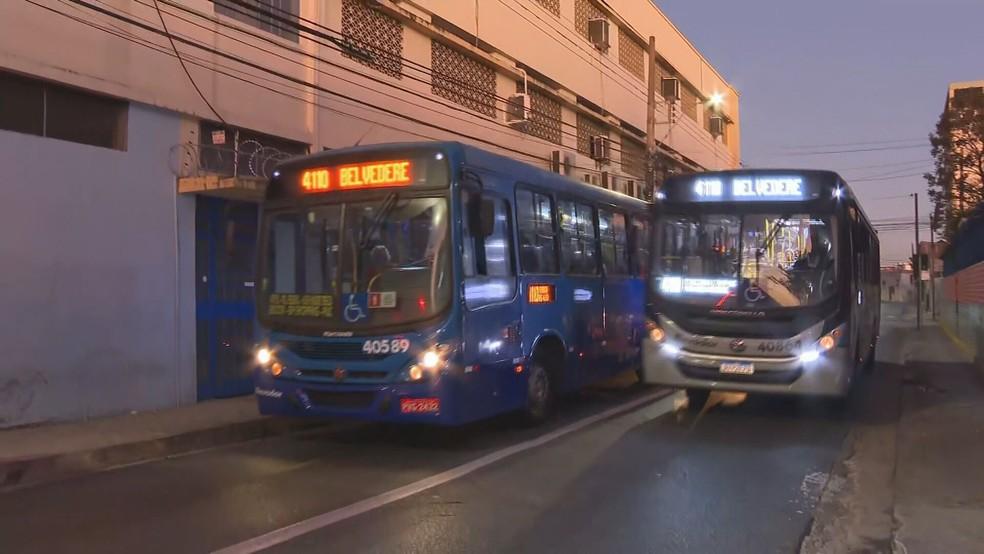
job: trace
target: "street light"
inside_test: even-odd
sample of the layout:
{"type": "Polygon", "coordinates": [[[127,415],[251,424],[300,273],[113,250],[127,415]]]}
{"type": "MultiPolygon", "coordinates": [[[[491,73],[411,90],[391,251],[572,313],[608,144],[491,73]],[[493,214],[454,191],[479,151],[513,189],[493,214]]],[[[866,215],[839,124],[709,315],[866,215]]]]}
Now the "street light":
{"type": "Polygon", "coordinates": [[[714,92],[710,97],[708,101],[708,105],[716,110],[720,110],[724,103],[724,94],[719,92],[714,92]]]}

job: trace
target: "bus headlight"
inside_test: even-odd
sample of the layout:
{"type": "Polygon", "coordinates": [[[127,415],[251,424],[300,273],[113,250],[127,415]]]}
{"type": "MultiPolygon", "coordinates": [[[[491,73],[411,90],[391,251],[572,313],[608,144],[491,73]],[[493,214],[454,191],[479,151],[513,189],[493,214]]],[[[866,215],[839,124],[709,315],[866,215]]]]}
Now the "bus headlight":
{"type": "Polygon", "coordinates": [[[273,354],[270,349],[265,347],[260,347],[256,352],[256,362],[261,366],[266,366],[272,362],[273,358],[273,354]]]}
{"type": "Polygon", "coordinates": [[[662,344],[666,337],[666,331],[655,322],[650,320],[651,321],[647,321],[646,327],[648,336],[650,340],[658,344],[662,344]]]}
{"type": "Polygon", "coordinates": [[[811,363],[817,361],[821,355],[827,353],[835,348],[842,333],[840,328],[837,328],[820,338],[814,347],[811,347],[801,352],[800,357],[800,361],[804,363],[811,363]]]}
{"type": "Polygon", "coordinates": [[[420,352],[417,357],[416,362],[411,365],[404,371],[403,376],[404,381],[416,382],[424,380],[428,374],[433,374],[443,369],[447,366],[452,350],[449,345],[438,345],[420,352]]]}

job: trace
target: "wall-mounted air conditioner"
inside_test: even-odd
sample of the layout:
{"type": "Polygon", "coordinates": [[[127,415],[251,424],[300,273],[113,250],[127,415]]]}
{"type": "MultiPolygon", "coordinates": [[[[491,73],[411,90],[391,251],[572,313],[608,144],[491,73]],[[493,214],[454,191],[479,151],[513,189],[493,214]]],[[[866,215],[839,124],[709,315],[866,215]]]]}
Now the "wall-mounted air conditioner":
{"type": "Polygon", "coordinates": [[[610,145],[611,143],[609,137],[602,135],[591,136],[590,157],[599,162],[606,162],[610,161],[610,145]]]}
{"type": "Polygon", "coordinates": [[[531,99],[529,95],[524,93],[519,93],[509,97],[506,107],[506,122],[511,126],[517,126],[525,123],[529,120],[531,112],[531,99]]]}
{"type": "Polygon", "coordinates": [[[661,95],[667,102],[675,102],[681,98],[681,84],[679,79],[675,78],[662,78],[661,89],[661,95]]]}
{"type": "Polygon", "coordinates": [[[725,123],[723,118],[719,116],[711,116],[709,122],[709,126],[710,132],[715,138],[724,135],[725,131],[725,123]]]}
{"type": "Polygon", "coordinates": [[[610,45],[610,24],[608,20],[604,18],[593,18],[588,21],[588,33],[589,39],[596,48],[604,52],[608,50],[610,45]]]}

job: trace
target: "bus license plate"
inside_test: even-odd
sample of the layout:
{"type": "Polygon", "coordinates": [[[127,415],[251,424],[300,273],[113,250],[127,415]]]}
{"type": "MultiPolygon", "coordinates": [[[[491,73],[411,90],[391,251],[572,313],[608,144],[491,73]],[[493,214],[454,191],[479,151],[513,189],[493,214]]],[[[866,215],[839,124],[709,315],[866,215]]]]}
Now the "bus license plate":
{"type": "Polygon", "coordinates": [[[753,363],[731,362],[722,362],[719,367],[720,373],[729,374],[748,375],[752,375],[755,371],[753,363]]]}
{"type": "Polygon", "coordinates": [[[408,414],[431,413],[436,413],[440,411],[440,400],[437,398],[401,398],[400,403],[401,413],[408,414]]]}

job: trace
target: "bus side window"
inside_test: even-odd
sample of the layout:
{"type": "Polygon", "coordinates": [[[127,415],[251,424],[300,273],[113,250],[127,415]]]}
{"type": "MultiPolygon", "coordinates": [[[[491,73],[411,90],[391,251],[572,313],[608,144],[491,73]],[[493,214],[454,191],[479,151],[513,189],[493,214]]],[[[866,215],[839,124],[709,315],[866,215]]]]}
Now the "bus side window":
{"type": "Polygon", "coordinates": [[[632,261],[632,271],[633,275],[643,277],[648,275],[650,267],[650,250],[649,227],[647,221],[638,216],[632,217],[629,238],[629,250],[632,261]]]}
{"type": "Polygon", "coordinates": [[[481,198],[474,194],[462,194],[465,205],[463,230],[464,242],[463,262],[465,275],[464,286],[464,293],[466,305],[470,310],[490,304],[506,301],[515,296],[515,272],[513,266],[513,241],[511,231],[511,214],[508,203],[502,199],[486,195],[481,198]],[[477,206],[478,202],[491,203],[493,207],[491,211],[494,221],[491,234],[484,237],[477,237],[472,234],[472,229],[482,227],[478,225],[472,225],[472,219],[478,216],[484,211],[477,206]]]}
{"type": "Polygon", "coordinates": [[[590,206],[562,200],[557,203],[559,208],[563,264],[566,274],[594,275],[598,273],[598,266],[596,256],[598,248],[596,231],[593,210],[590,206]]]}
{"type": "Polygon", "coordinates": [[[606,274],[613,275],[627,275],[629,271],[627,236],[625,218],[623,214],[601,209],[598,212],[599,229],[601,238],[601,246],[602,262],[606,274]]]}
{"type": "Polygon", "coordinates": [[[553,223],[554,217],[554,208],[552,199],[546,195],[520,189],[516,193],[516,205],[519,233],[521,267],[524,273],[531,274],[547,274],[558,273],[555,235],[553,223]]]}

